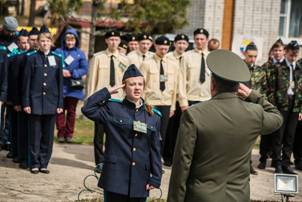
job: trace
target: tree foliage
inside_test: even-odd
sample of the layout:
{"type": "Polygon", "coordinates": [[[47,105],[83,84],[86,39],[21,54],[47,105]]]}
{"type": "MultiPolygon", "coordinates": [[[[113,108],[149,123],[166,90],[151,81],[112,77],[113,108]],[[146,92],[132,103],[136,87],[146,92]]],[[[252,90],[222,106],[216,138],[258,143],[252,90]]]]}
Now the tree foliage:
{"type": "Polygon", "coordinates": [[[137,32],[142,31],[153,33],[167,33],[172,32],[177,29],[181,28],[187,23],[186,16],[186,11],[189,4],[191,0],[134,0],[134,4],[126,4],[124,0],[124,5],[123,9],[124,11],[124,15],[128,17],[127,28],[133,30],[137,32]]]}
{"type": "Polygon", "coordinates": [[[51,16],[51,24],[56,25],[57,25],[64,20],[74,12],[77,12],[82,7],[83,1],[84,0],[48,0],[49,9],[51,16]]]}

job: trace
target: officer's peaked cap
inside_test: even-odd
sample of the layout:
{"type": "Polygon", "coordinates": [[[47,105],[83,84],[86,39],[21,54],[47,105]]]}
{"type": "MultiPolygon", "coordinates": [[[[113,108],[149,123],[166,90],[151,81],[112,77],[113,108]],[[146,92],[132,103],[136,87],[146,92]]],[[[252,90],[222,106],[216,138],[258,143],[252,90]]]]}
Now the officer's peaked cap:
{"type": "Polygon", "coordinates": [[[208,66],[212,73],[221,78],[229,81],[240,82],[245,82],[249,81],[251,76],[248,68],[245,62],[236,54],[230,51],[221,49],[220,50],[216,50],[211,52],[208,56],[206,60],[208,66]]]}

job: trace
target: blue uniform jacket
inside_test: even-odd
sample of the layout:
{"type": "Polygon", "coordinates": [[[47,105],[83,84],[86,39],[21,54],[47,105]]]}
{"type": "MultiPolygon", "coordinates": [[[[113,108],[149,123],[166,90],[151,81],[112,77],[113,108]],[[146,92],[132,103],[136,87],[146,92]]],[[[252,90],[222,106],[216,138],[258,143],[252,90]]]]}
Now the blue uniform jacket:
{"type": "Polygon", "coordinates": [[[111,96],[106,87],[89,97],[82,110],[83,114],[92,120],[101,122],[105,128],[106,137],[103,172],[98,185],[106,191],[124,195],[128,195],[128,190],[130,198],[137,197],[147,197],[149,193],[145,188],[148,183],[158,188],[161,182],[162,170],[160,150],[160,118],[157,114],[149,115],[144,105],[137,109],[134,104],[125,99],[122,101],[110,100],[111,96]],[[140,121],[147,124],[147,134],[137,132],[133,130],[133,121],[140,121]]]}
{"type": "Polygon", "coordinates": [[[63,108],[63,80],[62,69],[64,65],[62,56],[58,55],[58,53],[51,51],[48,55],[44,55],[44,53],[39,51],[34,51],[27,53],[27,57],[26,62],[24,73],[22,102],[24,107],[31,106],[31,113],[34,115],[52,115],[56,114],[56,108],[63,108]],[[49,58],[54,58],[55,62],[51,65],[49,58]]]}
{"type": "Polygon", "coordinates": [[[0,101],[6,101],[7,97],[7,74],[8,68],[7,70],[8,63],[7,54],[8,54],[6,46],[0,43],[0,101]]]}
{"type": "MultiPolygon", "coordinates": [[[[65,33],[62,38],[62,48],[55,50],[60,53],[64,56],[65,60],[68,57],[72,57],[73,59],[74,60],[70,63],[68,65],[66,61],[65,64],[65,69],[69,70],[71,73],[71,78],[76,79],[81,79],[82,77],[83,76],[87,74],[88,70],[88,62],[86,57],[82,50],[79,49],[79,38],[77,33],[75,29],[69,28],[65,33]],[[70,49],[68,49],[65,45],[65,41],[64,41],[66,34],[72,34],[75,36],[76,40],[76,44],[74,48],[70,49]]],[[[84,99],[84,94],[83,90],[79,89],[72,89],[70,86],[70,78],[64,78],[64,84],[63,89],[64,97],[71,97],[76,98],[81,100],[84,99]]]]}

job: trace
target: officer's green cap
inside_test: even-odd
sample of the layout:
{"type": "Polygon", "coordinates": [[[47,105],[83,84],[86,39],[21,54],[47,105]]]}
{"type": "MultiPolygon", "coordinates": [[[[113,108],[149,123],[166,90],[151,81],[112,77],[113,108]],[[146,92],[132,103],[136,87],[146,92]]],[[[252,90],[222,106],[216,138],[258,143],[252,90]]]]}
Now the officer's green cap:
{"type": "Polygon", "coordinates": [[[208,67],[211,71],[212,73],[221,78],[227,80],[237,82],[245,82],[249,81],[251,76],[248,68],[245,62],[236,54],[230,51],[221,49],[220,50],[216,50],[211,52],[208,56],[206,60],[208,67]]]}

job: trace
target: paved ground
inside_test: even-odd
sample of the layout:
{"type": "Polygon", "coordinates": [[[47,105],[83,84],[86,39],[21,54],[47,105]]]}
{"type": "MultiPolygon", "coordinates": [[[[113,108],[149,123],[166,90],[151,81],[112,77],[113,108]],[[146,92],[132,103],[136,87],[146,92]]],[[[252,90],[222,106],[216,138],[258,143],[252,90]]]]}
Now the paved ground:
{"type": "MultiPolygon", "coordinates": [[[[77,195],[83,187],[82,185],[83,179],[86,176],[93,173],[93,153],[92,146],[84,145],[61,145],[55,144],[53,157],[49,166],[51,174],[47,175],[43,174],[34,175],[29,173],[29,171],[20,169],[9,159],[5,157],[7,151],[0,151],[0,201],[73,201],[77,200],[77,195]]],[[[269,169],[264,171],[258,171],[259,175],[251,177],[251,198],[254,200],[265,200],[276,201],[280,199],[280,196],[273,194],[273,169],[269,169]]],[[[162,187],[163,193],[163,197],[166,198],[170,172],[170,168],[165,168],[165,173],[163,179],[163,183],[162,187]]],[[[90,188],[97,189],[96,184],[96,180],[92,177],[87,180],[87,183],[90,188]]],[[[81,198],[95,198],[101,195],[97,194],[93,194],[85,192],[81,198]]],[[[293,201],[302,201],[302,194],[297,194],[293,201]]],[[[159,191],[155,190],[150,194],[154,197],[159,196],[159,191]]],[[[253,156],[255,165],[257,162],[257,151],[255,151],[253,156]]],[[[300,171],[299,175],[300,185],[301,185],[301,178],[302,173],[300,171]]],[[[301,186],[300,187],[300,193],[302,192],[301,186]]]]}

